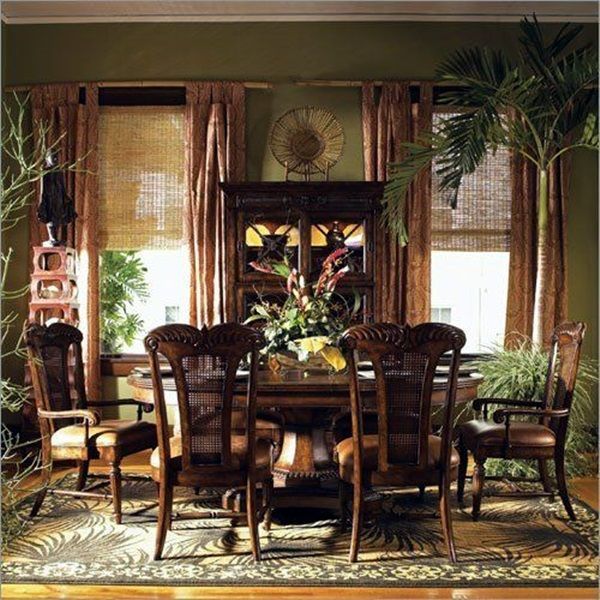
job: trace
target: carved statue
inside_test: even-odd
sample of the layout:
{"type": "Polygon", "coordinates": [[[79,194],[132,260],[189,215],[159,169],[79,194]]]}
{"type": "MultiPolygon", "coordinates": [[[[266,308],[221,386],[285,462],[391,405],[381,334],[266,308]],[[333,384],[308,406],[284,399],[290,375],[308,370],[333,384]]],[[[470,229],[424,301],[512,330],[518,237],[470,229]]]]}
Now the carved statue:
{"type": "MultiPolygon", "coordinates": [[[[37,214],[39,221],[46,224],[49,238],[42,246],[58,246],[65,245],[67,236],[67,225],[75,220],[77,216],[72,199],[67,195],[63,170],[58,170],[46,174],[42,179],[42,192],[37,214]]],[[[58,159],[56,153],[49,153],[46,159],[46,168],[56,167],[58,159]]]]}

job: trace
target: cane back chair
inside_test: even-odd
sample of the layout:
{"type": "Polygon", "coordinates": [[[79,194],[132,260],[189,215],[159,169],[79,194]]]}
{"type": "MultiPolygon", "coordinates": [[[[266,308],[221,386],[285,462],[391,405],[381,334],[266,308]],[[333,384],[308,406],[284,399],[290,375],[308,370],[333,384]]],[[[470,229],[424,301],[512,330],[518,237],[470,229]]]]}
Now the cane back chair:
{"type": "Polygon", "coordinates": [[[449,503],[449,484],[456,478],[459,458],[452,446],[452,414],[455,400],[460,351],[465,342],[465,335],[460,329],[446,324],[428,323],[413,327],[387,323],[359,325],[346,330],[342,338],[342,346],[346,349],[351,376],[350,385],[352,436],[338,443],[336,447],[340,479],[340,503],[343,526],[346,519],[346,506],[350,490],[353,496],[351,545],[349,557],[350,562],[356,561],[358,556],[365,490],[375,486],[396,487],[438,485],[442,526],[448,555],[451,561],[456,561],[449,503]],[[376,385],[377,433],[365,434],[363,428],[363,412],[357,363],[359,353],[366,355],[373,364],[376,385]],[[441,436],[431,435],[431,403],[435,373],[440,357],[447,352],[452,353],[448,378],[441,436]]]}
{"type": "Polygon", "coordinates": [[[56,494],[106,498],[111,496],[90,491],[101,485],[97,483],[85,489],[90,459],[100,459],[110,464],[110,481],[115,522],[120,523],[122,518],[121,503],[121,477],[120,462],[125,456],[156,446],[156,433],[154,425],[141,420],[143,405],[132,399],[98,400],[88,402],[85,390],[83,362],[81,349],[82,335],[77,328],[69,324],[57,322],[47,326],[29,324],[24,328],[41,436],[44,484],[37,496],[31,511],[32,518],[37,514],[48,491],[56,494]],[[51,478],[53,461],[78,461],[78,476],[75,491],[47,488],[51,478]],[[117,407],[125,405],[138,405],[137,420],[114,420],[102,419],[98,410],[104,407],[117,407]],[[72,385],[69,376],[70,357],[72,357],[73,378],[72,385]]]}
{"type": "MultiPolygon", "coordinates": [[[[149,357],[154,387],[158,445],[151,457],[151,473],[159,488],[159,515],[154,559],[161,559],[167,532],[171,526],[173,495],[173,486],[202,487],[246,487],[246,514],[254,560],[260,560],[261,556],[258,523],[260,517],[270,518],[269,506],[273,484],[271,471],[273,446],[270,440],[256,438],[256,381],[259,349],[265,344],[262,334],[254,329],[234,322],[200,330],[192,326],[175,324],[156,328],[147,335],[145,344],[149,357]],[[243,358],[250,353],[250,365],[245,412],[246,430],[243,435],[234,435],[232,431],[232,405],[236,372],[243,358]],[[176,385],[180,423],[180,434],[169,438],[169,428],[159,363],[160,357],[164,357],[170,365],[176,385]],[[262,486],[263,505],[258,509],[256,499],[256,486],[259,482],[262,486]]],[[[240,513],[221,512],[219,517],[240,517],[240,513]]]]}
{"type": "Polygon", "coordinates": [[[478,520],[485,477],[485,462],[489,458],[537,460],[544,495],[552,495],[552,488],[547,469],[547,460],[554,460],[558,491],[570,519],[576,519],[569,497],[565,477],[564,459],[568,423],[579,363],[581,349],[586,327],[583,322],[567,322],[556,327],[552,335],[544,393],[541,401],[494,398],[478,398],[473,403],[473,410],[484,418],[475,418],[459,427],[459,447],[460,461],[458,488],[458,499],[462,504],[463,500],[469,450],[473,454],[474,462],[472,491],[473,497],[472,518],[478,520]],[[488,420],[489,406],[495,407],[492,421],[488,420]],[[530,418],[534,421],[516,420],[512,417],[530,418]]]}

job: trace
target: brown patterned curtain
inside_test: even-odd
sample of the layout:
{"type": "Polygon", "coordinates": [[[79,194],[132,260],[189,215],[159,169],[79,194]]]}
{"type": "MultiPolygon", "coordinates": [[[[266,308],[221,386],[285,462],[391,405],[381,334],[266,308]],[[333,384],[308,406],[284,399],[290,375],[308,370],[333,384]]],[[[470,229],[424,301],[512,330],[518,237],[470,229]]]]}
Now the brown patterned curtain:
{"type": "MultiPolygon", "coordinates": [[[[71,163],[80,160],[76,171],[70,171],[65,174],[67,191],[73,200],[78,217],[68,230],[67,244],[75,248],[78,254],[78,297],[80,304],[80,326],[84,333],[84,357],[86,372],[87,393],[90,399],[100,399],[101,392],[99,325],[99,287],[97,229],[97,196],[98,90],[95,84],[86,84],[84,101],[80,102],[80,84],[47,84],[33,87],[31,91],[32,115],[34,122],[44,121],[49,128],[49,143],[59,138],[59,161],[71,163]]],[[[30,246],[39,245],[47,238],[45,225],[40,224],[37,219],[37,203],[32,203],[30,211],[30,246]]],[[[38,133],[34,126],[34,136],[38,133]]]]}
{"type": "MultiPolygon", "coordinates": [[[[383,232],[383,255],[387,259],[376,266],[378,276],[382,282],[383,296],[376,299],[375,314],[378,320],[415,324],[430,320],[431,217],[431,173],[428,171],[420,174],[411,188],[406,202],[406,223],[409,241],[405,247],[400,247],[395,238],[387,232],[383,232]]],[[[419,89],[419,102],[412,102],[408,82],[388,82],[383,84],[378,99],[374,84],[366,81],[362,86],[363,151],[365,179],[369,181],[385,181],[387,177],[387,164],[402,159],[402,143],[416,140],[422,132],[432,130],[432,84],[423,83],[419,89]]]]}
{"type": "MultiPolygon", "coordinates": [[[[524,336],[531,337],[533,332],[536,273],[537,239],[537,175],[535,166],[529,161],[520,156],[514,156],[512,162],[512,172],[513,186],[511,240],[506,331],[506,346],[511,347],[524,336]]],[[[567,319],[567,283],[566,204],[570,178],[570,158],[562,157],[552,165],[549,174],[549,209],[548,220],[549,226],[547,239],[549,260],[548,287],[551,292],[545,299],[541,316],[544,343],[549,343],[554,327],[567,319]]]]}
{"type": "Polygon", "coordinates": [[[188,184],[188,192],[185,209],[186,234],[190,252],[190,323],[211,325],[225,321],[230,317],[226,314],[225,261],[225,222],[224,199],[219,187],[219,182],[232,181],[242,181],[245,176],[245,90],[243,84],[228,82],[191,82],[186,84],[186,164],[188,184]]]}

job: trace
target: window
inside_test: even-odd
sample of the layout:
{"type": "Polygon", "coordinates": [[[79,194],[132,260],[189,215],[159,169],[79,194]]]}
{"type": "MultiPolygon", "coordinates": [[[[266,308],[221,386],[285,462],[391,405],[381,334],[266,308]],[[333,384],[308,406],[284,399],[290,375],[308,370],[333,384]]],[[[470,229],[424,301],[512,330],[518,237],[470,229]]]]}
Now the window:
{"type": "MultiPolygon", "coordinates": [[[[464,352],[489,352],[494,345],[503,343],[507,302],[510,241],[511,195],[511,177],[510,152],[501,147],[494,156],[490,154],[474,173],[464,178],[459,193],[457,209],[452,209],[439,189],[434,165],[432,188],[432,275],[431,288],[432,319],[450,323],[462,328],[468,337],[464,352]]],[[[441,111],[434,114],[434,127],[450,114],[441,111]]]]}
{"type": "Polygon", "coordinates": [[[184,156],[184,111],[182,106],[101,106],[99,124],[99,239],[101,250],[101,300],[102,320],[105,333],[103,337],[103,352],[144,353],[143,340],[148,330],[168,322],[187,321],[189,310],[189,262],[183,238],[183,211],[186,192],[184,156]]]}

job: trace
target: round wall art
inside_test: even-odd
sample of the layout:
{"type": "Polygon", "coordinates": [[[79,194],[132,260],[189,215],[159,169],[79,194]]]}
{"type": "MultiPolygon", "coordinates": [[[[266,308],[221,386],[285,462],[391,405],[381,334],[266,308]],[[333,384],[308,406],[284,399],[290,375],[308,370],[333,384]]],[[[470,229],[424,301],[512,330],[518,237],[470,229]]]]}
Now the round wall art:
{"type": "Polygon", "coordinates": [[[309,179],[312,174],[322,173],[328,177],[330,168],[337,163],[342,153],[344,142],[344,133],[341,125],[334,115],[326,109],[308,106],[293,109],[283,114],[274,124],[271,130],[269,142],[272,153],[278,162],[286,168],[286,180],[288,171],[298,173],[309,179]]]}

